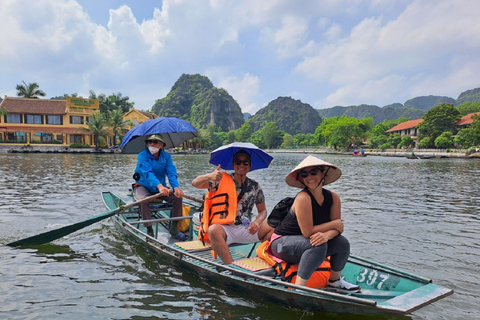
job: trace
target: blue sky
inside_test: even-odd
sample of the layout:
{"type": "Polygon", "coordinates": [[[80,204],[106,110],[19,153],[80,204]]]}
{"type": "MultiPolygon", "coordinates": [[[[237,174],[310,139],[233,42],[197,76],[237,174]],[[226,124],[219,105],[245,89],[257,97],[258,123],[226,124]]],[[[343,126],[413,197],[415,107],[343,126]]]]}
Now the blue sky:
{"type": "Polygon", "coordinates": [[[145,0],[1,0],[0,5],[0,95],[16,96],[16,84],[37,82],[48,97],[76,93],[86,97],[91,89],[98,94],[121,93],[135,103],[136,109],[149,110],[157,99],[164,98],[181,74],[199,74],[207,76],[215,86],[226,89],[239,104],[243,111],[253,114],[279,96],[289,96],[319,109],[343,105],[375,104],[381,107],[393,103],[402,103],[416,96],[439,95],[455,98],[463,91],[480,87],[480,1],[470,0],[314,0],[167,0],[163,1],[145,0]]]}

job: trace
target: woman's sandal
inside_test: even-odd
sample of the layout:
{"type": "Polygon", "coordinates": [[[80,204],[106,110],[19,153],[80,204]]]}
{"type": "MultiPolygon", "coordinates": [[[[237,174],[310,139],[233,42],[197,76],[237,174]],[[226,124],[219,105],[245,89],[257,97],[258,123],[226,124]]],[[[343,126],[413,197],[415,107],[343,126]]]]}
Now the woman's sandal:
{"type": "Polygon", "coordinates": [[[189,237],[185,234],[182,232],[177,233],[174,237],[176,239],[181,241],[185,241],[189,240],[189,237]]]}

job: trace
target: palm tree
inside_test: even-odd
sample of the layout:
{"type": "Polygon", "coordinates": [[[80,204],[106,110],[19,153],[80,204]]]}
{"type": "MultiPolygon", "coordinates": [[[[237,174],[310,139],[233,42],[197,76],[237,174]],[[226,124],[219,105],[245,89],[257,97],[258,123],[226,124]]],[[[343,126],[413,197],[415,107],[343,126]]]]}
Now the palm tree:
{"type": "Polygon", "coordinates": [[[113,133],[112,146],[116,145],[116,136],[120,136],[127,131],[126,127],[129,126],[129,121],[124,121],[123,119],[123,115],[122,110],[118,109],[111,112],[110,111],[110,116],[108,121],[108,125],[112,128],[113,133]]]}
{"type": "Polygon", "coordinates": [[[8,115],[8,112],[5,108],[1,107],[0,108],[0,115],[8,115]]]}
{"type": "Polygon", "coordinates": [[[87,121],[88,128],[84,128],[86,131],[94,135],[94,138],[95,150],[99,150],[99,138],[100,136],[105,137],[108,135],[107,131],[105,129],[107,122],[103,114],[98,112],[99,113],[96,113],[92,114],[88,122],[87,121]]]}
{"type": "Polygon", "coordinates": [[[40,95],[42,97],[46,96],[46,93],[39,89],[39,85],[36,82],[27,84],[23,80],[23,85],[16,85],[17,95],[19,97],[29,98],[33,98],[38,99],[40,95]]]}

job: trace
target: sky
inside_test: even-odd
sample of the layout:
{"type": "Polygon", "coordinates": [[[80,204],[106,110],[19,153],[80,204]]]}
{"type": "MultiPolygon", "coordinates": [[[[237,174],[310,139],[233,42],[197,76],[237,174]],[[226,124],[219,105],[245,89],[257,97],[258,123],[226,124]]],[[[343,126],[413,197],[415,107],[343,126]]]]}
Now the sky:
{"type": "Polygon", "coordinates": [[[315,109],[365,104],[373,104],[381,107],[394,103],[401,103],[418,96],[439,95],[456,99],[464,91],[480,87],[480,1],[472,0],[163,0],[0,0],[0,96],[16,96],[17,84],[37,82],[48,98],[75,93],[86,98],[92,89],[97,95],[119,93],[129,97],[138,110],[150,110],[156,101],[165,97],[182,74],[198,74],[209,77],[214,86],[225,89],[239,104],[243,112],[253,114],[278,97],[289,97],[311,105],[315,109]]]}

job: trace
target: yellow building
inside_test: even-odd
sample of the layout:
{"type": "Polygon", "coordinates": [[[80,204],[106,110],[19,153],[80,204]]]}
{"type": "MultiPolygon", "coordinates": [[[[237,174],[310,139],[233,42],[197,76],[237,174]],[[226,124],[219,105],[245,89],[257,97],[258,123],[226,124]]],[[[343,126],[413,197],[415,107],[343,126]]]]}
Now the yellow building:
{"type": "Polygon", "coordinates": [[[132,109],[123,115],[123,120],[125,121],[129,121],[134,125],[127,128],[130,130],[135,126],[140,124],[148,120],[158,118],[158,116],[152,113],[144,112],[146,111],[141,111],[136,109],[132,109]]]}
{"type": "Polygon", "coordinates": [[[0,116],[0,144],[22,144],[51,145],[51,144],[68,146],[73,143],[80,143],[94,147],[94,137],[84,129],[88,129],[87,123],[91,115],[99,111],[99,101],[96,99],[88,99],[73,97],[68,97],[64,100],[14,98],[5,96],[4,100],[0,104],[0,110],[5,110],[7,114],[0,116]]]}

